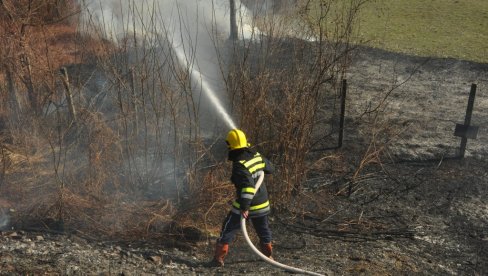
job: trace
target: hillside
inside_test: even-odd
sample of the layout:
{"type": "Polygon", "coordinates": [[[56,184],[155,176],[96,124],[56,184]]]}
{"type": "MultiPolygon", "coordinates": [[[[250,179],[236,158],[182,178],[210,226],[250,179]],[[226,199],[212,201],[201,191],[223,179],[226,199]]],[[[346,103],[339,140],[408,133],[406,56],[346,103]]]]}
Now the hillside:
{"type": "MultiPolygon", "coordinates": [[[[402,142],[402,160],[386,160],[381,164],[371,164],[356,182],[350,183],[351,170],[341,171],[344,167],[338,159],[317,167],[304,192],[291,202],[288,211],[272,214],[272,227],[275,238],[275,259],[283,263],[329,275],[342,274],[349,275],[374,274],[482,275],[488,273],[488,234],[485,229],[488,222],[487,184],[488,179],[484,135],[468,144],[468,156],[464,160],[450,159],[443,151],[452,146],[454,152],[457,143],[433,146],[431,141],[438,141],[437,135],[428,127],[420,132],[421,142],[402,142]],[[353,183],[352,194],[348,195],[348,187],[353,183]]],[[[46,273],[56,275],[100,274],[201,275],[289,275],[258,260],[240,237],[233,245],[224,268],[207,268],[206,264],[212,254],[214,235],[205,235],[196,240],[189,234],[181,233],[177,243],[169,243],[167,238],[135,242],[93,240],[89,235],[18,231],[14,229],[1,233],[0,262],[3,273],[10,274],[46,273]]],[[[373,50],[363,49],[351,70],[349,110],[346,138],[343,149],[337,152],[352,164],[358,161],[358,143],[356,113],[362,102],[372,100],[364,97],[365,88],[375,91],[391,79],[363,72],[377,72],[377,65],[368,61],[377,60],[385,72],[391,72],[391,65],[398,71],[414,67],[419,64],[418,58],[373,50]]],[[[478,65],[467,62],[456,61],[457,67],[450,67],[449,76],[456,79],[484,79],[488,73],[486,65],[478,65]]],[[[454,61],[430,59],[429,64],[419,68],[422,77],[438,78],[438,69],[450,64],[454,61]]],[[[405,87],[404,93],[429,92],[431,83],[416,80],[411,92],[405,87]]],[[[480,82],[479,104],[486,105],[486,82],[480,82]]],[[[415,125],[425,127],[436,114],[415,119],[427,121],[415,125]]],[[[479,125],[486,126],[486,118],[475,116],[479,125]]],[[[448,139],[452,131],[446,131],[443,135],[448,139]]],[[[461,120],[463,112],[456,112],[461,120]]],[[[457,89],[458,83],[451,88],[457,89]]]]}
{"type": "MultiPolygon", "coordinates": [[[[402,49],[386,45],[385,41],[399,42],[393,36],[372,47],[334,41],[307,41],[293,37],[264,37],[254,42],[223,43],[234,48],[237,67],[225,80],[235,113],[252,138],[252,145],[268,155],[277,166],[277,174],[267,179],[273,210],[270,220],[274,235],[275,259],[286,264],[329,275],[425,275],[488,275],[488,170],[487,155],[488,63],[474,62],[485,49],[479,49],[471,56],[453,54],[448,48],[438,48],[436,53],[421,51],[422,40],[414,40],[416,30],[405,28],[400,39],[415,43],[402,49]],[[473,83],[478,87],[471,124],[479,127],[477,138],[468,140],[465,158],[459,158],[460,138],[453,135],[456,124],[463,122],[470,88],[473,83]],[[341,148],[329,148],[337,143],[340,77],[347,79],[344,140],[341,148]]],[[[17,21],[5,14],[17,1],[2,1],[4,46],[0,52],[3,61],[0,112],[0,275],[113,275],[286,275],[290,273],[267,265],[252,254],[241,236],[233,243],[224,268],[207,268],[221,224],[233,193],[220,120],[201,127],[197,111],[201,103],[192,91],[191,70],[178,63],[178,57],[167,52],[172,43],[149,31],[143,36],[116,36],[116,42],[98,33],[88,36],[87,26],[64,20],[36,25],[36,21],[17,21]],[[69,82],[58,72],[66,67],[69,82]]],[[[375,6],[383,1],[374,1],[365,10],[365,15],[373,10],[397,17],[375,6]]],[[[389,27],[389,22],[361,23],[389,27]]],[[[445,7],[452,7],[460,1],[450,1],[445,7]]],[[[420,7],[415,0],[410,8],[420,7]]]]}

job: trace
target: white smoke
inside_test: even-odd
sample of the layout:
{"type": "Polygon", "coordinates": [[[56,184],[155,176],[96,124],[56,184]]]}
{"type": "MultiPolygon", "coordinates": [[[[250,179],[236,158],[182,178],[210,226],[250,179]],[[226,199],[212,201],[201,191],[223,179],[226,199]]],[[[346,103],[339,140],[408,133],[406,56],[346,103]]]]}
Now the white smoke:
{"type": "MultiPolygon", "coordinates": [[[[229,35],[230,29],[230,12],[229,0],[187,0],[183,1],[179,0],[83,0],[83,10],[82,19],[86,22],[90,22],[102,27],[104,33],[109,39],[114,40],[120,35],[135,31],[141,35],[147,34],[149,32],[156,32],[163,33],[169,31],[180,31],[180,24],[184,25],[182,30],[187,33],[194,33],[199,30],[199,35],[204,35],[209,31],[204,28],[215,28],[223,34],[229,35]]],[[[257,29],[250,28],[253,24],[253,19],[252,12],[247,9],[239,0],[235,0],[238,18],[237,22],[240,32],[241,38],[248,39],[256,35],[257,29]]]]}
{"type": "Polygon", "coordinates": [[[3,230],[7,228],[9,224],[10,218],[7,211],[4,209],[0,208],[0,230],[3,230]]]}
{"type": "MultiPolygon", "coordinates": [[[[162,46],[162,40],[167,41],[173,49],[180,64],[189,70],[195,86],[195,90],[205,95],[195,95],[200,101],[199,117],[205,121],[212,122],[217,116],[223,118],[228,128],[235,128],[236,124],[232,120],[225,108],[228,104],[228,96],[225,92],[223,73],[226,60],[222,58],[222,50],[230,35],[231,28],[230,19],[230,0],[84,0],[82,18],[86,25],[95,27],[94,31],[100,36],[110,40],[115,43],[126,42],[127,38],[136,40],[141,37],[142,47],[156,48],[162,46]]],[[[283,10],[283,6],[292,6],[293,0],[273,1],[269,0],[251,1],[242,0],[245,5],[239,0],[235,0],[238,34],[238,39],[257,40],[263,35],[254,25],[255,19],[260,16],[267,16],[283,10]]],[[[285,26],[284,22],[291,21],[284,17],[275,16],[277,24],[281,30],[285,26]]],[[[286,34],[291,32],[282,30],[274,32],[286,34]]]]}
{"type": "Polygon", "coordinates": [[[291,2],[291,0],[242,0],[242,1],[249,9],[253,11],[254,14],[258,14],[262,15],[265,14],[278,12],[283,4],[284,1],[291,2]]]}
{"type": "MultiPolygon", "coordinates": [[[[222,47],[230,36],[230,9],[229,0],[201,0],[195,1],[155,0],[86,0],[82,3],[84,8],[81,18],[85,25],[95,27],[93,31],[100,36],[117,43],[126,41],[127,37],[137,37],[142,38],[145,47],[161,47],[161,37],[169,42],[176,53],[180,64],[189,69],[196,86],[195,92],[199,90],[206,96],[197,98],[206,99],[203,106],[207,106],[199,111],[205,114],[200,114],[201,118],[207,117],[216,110],[218,116],[223,117],[229,129],[237,127],[223,107],[228,105],[222,77],[222,47]]],[[[237,0],[236,3],[238,32],[240,39],[254,39],[259,35],[259,31],[254,27],[250,11],[237,0]]]]}

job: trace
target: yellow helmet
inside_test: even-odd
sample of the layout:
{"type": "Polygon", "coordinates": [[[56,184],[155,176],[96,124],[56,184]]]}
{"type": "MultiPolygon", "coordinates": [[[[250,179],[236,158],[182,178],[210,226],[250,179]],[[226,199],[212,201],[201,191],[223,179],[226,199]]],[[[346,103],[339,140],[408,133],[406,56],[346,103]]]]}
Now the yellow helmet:
{"type": "Polygon", "coordinates": [[[228,134],[226,140],[226,142],[230,150],[240,149],[241,148],[245,148],[249,146],[245,135],[244,132],[238,129],[232,129],[228,134]]]}

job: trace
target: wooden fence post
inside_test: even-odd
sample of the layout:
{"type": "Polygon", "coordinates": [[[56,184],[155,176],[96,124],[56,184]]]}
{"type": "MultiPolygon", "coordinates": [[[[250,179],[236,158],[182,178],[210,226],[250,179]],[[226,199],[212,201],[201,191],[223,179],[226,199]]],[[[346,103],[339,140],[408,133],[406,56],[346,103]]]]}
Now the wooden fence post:
{"type": "Polygon", "coordinates": [[[478,130],[478,126],[471,126],[471,121],[477,87],[476,84],[472,84],[469,97],[466,111],[465,120],[463,125],[457,123],[454,135],[462,138],[460,146],[460,158],[464,158],[468,139],[476,139],[478,130]]]}

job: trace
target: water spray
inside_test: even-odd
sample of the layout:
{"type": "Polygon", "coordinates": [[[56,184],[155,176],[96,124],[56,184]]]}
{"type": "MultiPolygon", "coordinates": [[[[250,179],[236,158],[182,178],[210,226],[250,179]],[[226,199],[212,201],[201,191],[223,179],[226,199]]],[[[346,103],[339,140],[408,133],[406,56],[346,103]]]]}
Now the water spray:
{"type": "MultiPolygon", "coordinates": [[[[216,109],[217,113],[224,121],[230,129],[235,129],[236,125],[218,97],[214,87],[210,84],[208,77],[203,74],[200,68],[202,62],[206,71],[212,71],[216,69],[213,65],[204,60],[212,57],[212,54],[208,55],[208,50],[214,46],[212,37],[201,36],[205,33],[203,25],[207,23],[196,20],[198,27],[189,27],[185,19],[189,14],[185,14],[194,6],[181,10],[185,7],[176,4],[178,8],[178,17],[179,21],[172,23],[178,25],[180,30],[187,30],[189,35],[194,36],[192,39],[181,34],[171,37],[171,46],[180,64],[189,71],[191,78],[194,83],[198,84],[201,91],[216,109]],[[199,41],[194,43],[194,55],[189,58],[184,49],[190,49],[192,41],[199,41]],[[177,37],[176,41],[172,40],[177,37]]],[[[195,14],[203,13],[208,15],[208,11],[205,7],[200,10],[197,3],[195,7],[196,11],[195,14]]],[[[220,30],[220,25],[215,21],[210,24],[216,24],[220,30]]],[[[194,18],[188,18],[190,23],[194,18]]],[[[215,15],[211,14],[213,20],[215,15]]]]}
{"type": "Polygon", "coordinates": [[[214,91],[206,79],[201,73],[200,71],[195,68],[194,64],[189,64],[187,59],[182,48],[173,46],[173,48],[180,64],[189,70],[193,78],[199,81],[202,90],[216,108],[218,112],[222,117],[226,123],[232,130],[237,128],[235,124],[232,119],[216,96],[214,91]]]}
{"type": "MultiPolygon", "coordinates": [[[[180,65],[189,71],[193,84],[198,85],[204,95],[214,107],[218,116],[222,118],[227,126],[231,129],[237,128],[235,124],[219,98],[216,88],[212,86],[209,76],[213,76],[216,68],[204,60],[217,58],[214,54],[209,54],[209,50],[214,46],[212,37],[206,35],[208,23],[216,25],[211,27],[224,32],[229,28],[225,19],[228,7],[228,0],[217,0],[215,6],[213,1],[209,2],[200,1],[154,0],[84,0],[82,4],[86,5],[87,13],[83,18],[86,22],[98,24],[106,36],[117,43],[116,34],[128,32],[144,36],[148,34],[157,35],[167,34],[166,38],[171,39],[171,35],[168,36],[167,30],[172,30],[175,26],[180,28],[174,30],[173,37],[174,41],[170,44],[180,65]],[[195,51],[191,57],[185,54],[185,49],[189,49],[193,46],[195,51]],[[206,76],[200,69],[205,69],[206,76]],[[188,40],[185,35],[189,35],[188,40]]],[[[151,45],[149,47],[157,47],[159,44],[151,45]]]]}
{"type": "MultiPolygon", "coordinates": [[[[259,251],[254,245],[250,239],[247,232],[246,223],[246,219],[241,215],[241,229],[247,243],[254,253],[266,262],[272,265],[290,272],[299,273],[309,275],[320,276],[324,276],[324,274],[321,274],[289,266],[278,262],[274,260],[269,258],[259,251]]],[[[264,179],[264,171],[258,172],[259,176],[258,180],[255,186],[255,190],[258,190],[262,183],[264,179]]]]}

